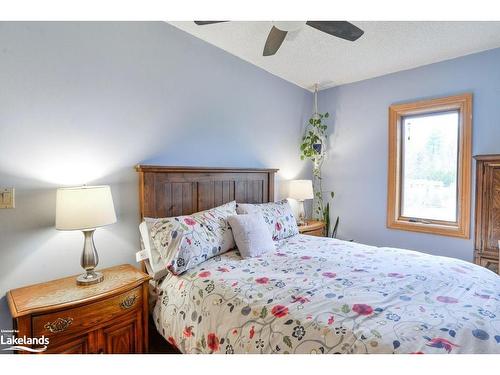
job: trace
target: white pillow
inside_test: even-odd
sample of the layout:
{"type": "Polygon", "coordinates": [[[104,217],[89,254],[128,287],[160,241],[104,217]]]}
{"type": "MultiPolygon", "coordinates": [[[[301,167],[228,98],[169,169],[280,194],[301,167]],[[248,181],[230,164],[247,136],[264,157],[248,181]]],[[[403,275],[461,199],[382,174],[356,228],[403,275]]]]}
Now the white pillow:
{"type": "Polygon", "coordinates": [[[266,223],[265,222],[261,214],[242,214],[228,217],[228,222],[231,227],[235,241],[240,253],[243,258],[249,258],[258,256],[275,249],[274,241],[266,223]]]}
{"type": "Polygon", "coordinates": [[[144,221],[139,225],[139,229],[142,249],[146,251],[148,258],[149,259],[143,260],[149,275],[155,280],[158,280],[165,276],[168,272],[161,258],[160,254],[155,247],[151,247],[149,233],[146,221],[144,221]]]}
{"type": "Polygon", "coordinates": [[[236,209],[238,214],[261,214],[271,233],[273,240],[281,240],[295,235],[299,233],[296,220],[292,210],[287,200],[286,199],[278,202],[274,202],[258,204],[238,204],[236,209]]]}

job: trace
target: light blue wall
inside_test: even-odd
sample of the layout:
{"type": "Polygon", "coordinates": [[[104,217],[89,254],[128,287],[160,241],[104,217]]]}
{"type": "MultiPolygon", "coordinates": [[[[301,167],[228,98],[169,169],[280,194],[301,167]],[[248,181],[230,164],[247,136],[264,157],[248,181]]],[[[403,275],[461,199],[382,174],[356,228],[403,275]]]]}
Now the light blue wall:
{"type": "MultiPolygon", "coordinates": [[[[135,262],[134,254],[139,248],[138,180],[133,166],[138,163],[154,163],[168,165],[261,167],[281,168],[279,178],[290,179],[301,175],[305,164],[299,161],[298,147],[302,129],[311,107],[311,94],[163,22],[89,23],[16,23],[0,22],[0,186],[15,186],[17,198],[16,209],[0,211],[0,297],[9,289],[81,272],[79,261],[83,238],[79,232],[59,232],[54,229],[55,191],[58,186],[87,184],[110,184],[118,216],[117,224],[96,231],[96,244],[101,259],[100,267],[135,262]]],[[[10,328],[10,318],[4,298],[0,302],[0,329],[10,328]]]]}
{"type": "Polygon", "coordinates": [[[385,225],[386,219],[388,144],[388,108],[391,104],[467,92],[474,93],[473,110],[473,154],[500,153],[500,48],[480,53],[397,73],[321,91],[319,98],[320,111],[330,111],[333,116],[333,131],[330,137],[330,155],[324,166],[324,187],[335,190],[334,214],[341,216],[340,237],[351,238],[364,243],[414,249],[433,254],[455,257],[471,261],[473,257],[473,239],[468,240],[388,229],[385,225]]]}

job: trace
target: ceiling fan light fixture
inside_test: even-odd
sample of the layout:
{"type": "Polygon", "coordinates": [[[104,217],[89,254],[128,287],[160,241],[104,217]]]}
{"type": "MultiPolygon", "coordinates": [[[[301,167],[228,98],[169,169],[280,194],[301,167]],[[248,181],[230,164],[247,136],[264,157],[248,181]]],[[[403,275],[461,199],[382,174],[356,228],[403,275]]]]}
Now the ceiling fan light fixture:
{"type": "Polygon", "coordinates": [[[296,31],[302,28],[306,25],[306,21],[273,21],[273,25],[279,30],[289,32],[296,31]]]}

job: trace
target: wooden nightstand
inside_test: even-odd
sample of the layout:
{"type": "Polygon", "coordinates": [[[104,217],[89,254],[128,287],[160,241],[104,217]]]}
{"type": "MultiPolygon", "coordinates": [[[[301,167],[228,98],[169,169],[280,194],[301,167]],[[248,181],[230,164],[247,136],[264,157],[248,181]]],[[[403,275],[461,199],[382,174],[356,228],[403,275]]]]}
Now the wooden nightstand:
{"type": "Polygon", "coordinates": [[[130,265],[121,265],[102,270],[104,277],[104,282],[87,286],[77,286],[74,276],[12,290],[6,293],[17,337],[39,337],[44,336],[50,340],[47,349],[44,353],[68,353],[73,354],[100,353],[142,353],[148,351],[148,284],[149,276],[130,265]]]}
{"type": "Polygon", "coordinates": [[[321,221],[310,220],[304,225],[302,225],[298,227],[301,234],[316,236],[323,237],[326,235],[325,232],[325,222],[321,221]]]}

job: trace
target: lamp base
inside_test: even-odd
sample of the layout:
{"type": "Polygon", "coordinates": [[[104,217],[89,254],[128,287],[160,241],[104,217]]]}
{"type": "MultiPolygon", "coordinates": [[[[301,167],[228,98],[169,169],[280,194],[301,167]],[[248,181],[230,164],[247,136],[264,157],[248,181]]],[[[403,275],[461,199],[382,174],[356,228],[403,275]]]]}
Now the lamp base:
{"type": "Polygon", "coordinates": [[[299,200],[299,216],[297,221],[297,225],[300,226],[308,225],[305,219],[305,215],[304,202],[303,200],[299,200]]]}
{"type": "Polygon", "coordinates": [[[81,275],[76,278],[77,285],[91,285],[99,283],[103,281],[104,280],[104,276],[102,273],[93,271],[81,275]]]}
{"type": "Polygon", "coordinates": [[[99,259],[94,243],[93,239],[94,229],[93,229],[83,231],[84,237],[84,246],[81,258],[81,265],[87,273],[78,276],[76,280],[77,285],[89,285],[96,284],[102,282],[104,278],[103,274],[94,270],[98,263],[99,259]]]}

